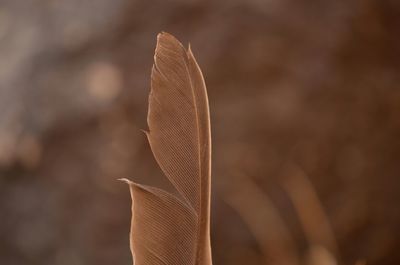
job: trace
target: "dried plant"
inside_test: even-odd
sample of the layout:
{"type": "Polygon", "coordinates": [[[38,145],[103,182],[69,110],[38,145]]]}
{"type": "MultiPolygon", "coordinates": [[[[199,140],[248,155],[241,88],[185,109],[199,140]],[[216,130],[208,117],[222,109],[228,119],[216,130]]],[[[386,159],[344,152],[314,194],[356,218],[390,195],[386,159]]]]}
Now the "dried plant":
{"type": "Polygon", "coordinates": [[[252,178],[241,174],[234,173],[230,179],[224,183],[222,195],[225,202],[233,208],[240,216],[253,234],[260,246],[264,256],[264,264],[279,265],[296,265],[300,264],[300,259],[297,252],[295,241],[278,210],[265,192],[256,184],[252,178]]]}
{"type": "Polygon", "coordinates": [[[208,102],[206,88],[201,71],[190,49],[186,50],[179,41],[169,34],[161,33],[158,37],[151,77],[151,90],[149,98],[148,125],[150,130],[146,133],[154,156],[162,170],[169,180],[179,193],[181,198],[158,188],[143,185],[124,179],[129,184],[132,198],[131,249],[135,265],[151,264],[184,265],[194,264],[199,265],[211,265],[210,228],[209,220],[210,216],[211,140],[208,102]]]}
{"type": "Polygon", "coordinates": [[[283,187],[286,191],[293,205],[303,229],[308,243],[307,264],[314,265],[336,265],[340,259],[339,251],[337,245],[336,239],[328,217],[314,187],[309,178],[301,168],[294,164],[289,164],[287,170],[288,175],[283,182],[283,187]]]}

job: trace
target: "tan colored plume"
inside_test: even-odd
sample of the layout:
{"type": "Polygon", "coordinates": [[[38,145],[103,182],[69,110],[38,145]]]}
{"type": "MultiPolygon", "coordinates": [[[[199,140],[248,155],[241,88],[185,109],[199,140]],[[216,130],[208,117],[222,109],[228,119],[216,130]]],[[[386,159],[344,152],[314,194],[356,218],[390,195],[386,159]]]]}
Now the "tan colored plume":
{"type": "Polygon", "coordinates": [[[149,130],[146,134],[155,158],[163,172],[179,193],[179,197],[157,188],[138,184],[124,179],[129,184],[132,198],[132,218],[130,240],[132,253],[135,265],[211,265],[210,228],[210,189],[211,167],[211,140],[209,110],[206,88],[201,71],[190,49],[186,50],[178,40],[170,34],[160,33],[158,37],[151,77],[151,91],[149,97],[148,126],[149,130]]]}

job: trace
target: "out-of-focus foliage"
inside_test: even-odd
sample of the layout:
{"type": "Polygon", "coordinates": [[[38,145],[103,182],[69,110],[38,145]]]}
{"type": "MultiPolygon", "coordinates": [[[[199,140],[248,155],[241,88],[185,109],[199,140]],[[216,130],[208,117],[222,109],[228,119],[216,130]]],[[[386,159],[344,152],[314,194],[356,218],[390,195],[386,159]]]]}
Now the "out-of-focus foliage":
{"type": "Polygon", "coordinates": [[[191,44],[206,79],[209,93],[213,135],[213,177],[212,232],[214,264],[268,264],[278,262],[310,264],[341,264],[396,265],[400,263],[400,214],[398,203],[400,196],[400,89],[400,3],[394,0],[340,1],[250,0],[219,1],[147,0],[82,1],[72,0],[1,0],[0,8],[0,264],[86,265],[131,264],[129,242],[130,202],[128,189],[117,178],[128,177],[142,183],[163,187],[167,184],[152,157],[145,138],[140,129],[146,127],[147,98],[157,32],[166,31],[191,44]]]}

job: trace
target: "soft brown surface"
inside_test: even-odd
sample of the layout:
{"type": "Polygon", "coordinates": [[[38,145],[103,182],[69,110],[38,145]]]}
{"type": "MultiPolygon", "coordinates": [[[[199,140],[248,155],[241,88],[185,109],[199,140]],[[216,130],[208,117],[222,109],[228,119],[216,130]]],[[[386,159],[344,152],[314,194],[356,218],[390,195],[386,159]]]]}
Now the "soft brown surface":
{"type": "Polygon", "coordinates": [[[76,0],[26,1],[2,0],[0,7],[0,264],[81,265],[131,264],[129,246],[130,200],[126,186],[115,179],[125,177],[150,185],[166,187],[167,183],[152,156],[144,135],[139,129],[145,129],[150,75],[157,32],[164,31],[172,33],[185,43],[190,42],[205,77],[209,94],[213,137],[212,243],[214,264],[266,264],[282,255],[275,245],[294,246],[296,252],[289,255],[308,264],[326,262],[334,256],[343,264],[354,264],[358,260],[367,260],[367,264],[396,265],[400,263],[400,213],[398,205],[400,190],[400,118],[400,4],[396,0],[338,1],[258,1],[254,0],[214,1],[153,0],[139,1],[117,0],[80,1],[76,0]],[[295,189],[293,183],[311,183],[311,187],[295,189]],[[304,220],[322,220],[304,227],[304,220]],[[318,199],[309,208],[307,200],[315,197],[318,199]],[[298,197],[307,199],[292,202],[298,197]],[[251,206],[254,199],[257,207],[251,206]]]}

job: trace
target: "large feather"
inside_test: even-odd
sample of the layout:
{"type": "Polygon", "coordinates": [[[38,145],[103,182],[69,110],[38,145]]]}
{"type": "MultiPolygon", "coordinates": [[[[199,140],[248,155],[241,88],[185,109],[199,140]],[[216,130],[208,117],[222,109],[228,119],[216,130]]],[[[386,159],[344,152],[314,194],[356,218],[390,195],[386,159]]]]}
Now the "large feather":
{"type": "Polygon", "coordinates": [[[131,248],[134,258],[135,265],[152,264],[175,265],[211,265],[210,230],[210,195],[211,161],[211,141],[209,111],[206,88],[201,71],[190,49],[186,50],[179,41],[169,34],[163,33],[158,35],[151,78],[151,90],[149,98],[148,125],[150,131],[146,133],[155,158],[164,173],[182,197],[179,197],[156,188],[136,184],[129,181],[132,198],[131,248]]]}

